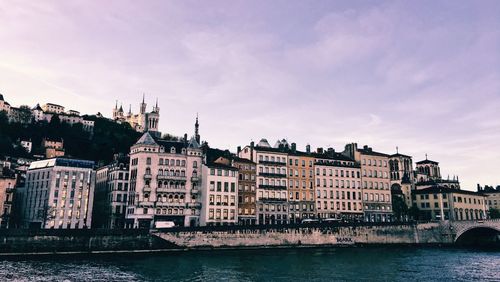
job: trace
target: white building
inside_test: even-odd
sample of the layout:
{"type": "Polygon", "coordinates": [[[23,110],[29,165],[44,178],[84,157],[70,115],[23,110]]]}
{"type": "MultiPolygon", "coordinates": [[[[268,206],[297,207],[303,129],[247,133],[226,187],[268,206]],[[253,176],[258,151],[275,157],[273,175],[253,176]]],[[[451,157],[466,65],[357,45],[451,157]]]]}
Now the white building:
{"type": "Polygon", "coordinates": [[[25,152],[31,153],[32,149],[32,142],[27,140],[23,140],[20,142],[22,147],[27,151],[25,152]]]}
{"type": "Polygon", "coordinates": [[[27,172],[26,177],[25,190],[23,202],[23,227],[66,229],[72,229],[91,228],[91,223],[95,181],[94,161],[59,158],[51,159],[32,162],[27,172]]]}
{"type": "Polygon", "coordinates": [[[63,106],[51,103],[47,103],[41,106],[41,107],[44,112],[49,113],[60,114],[64,113],[64,109],[65,109],[63,106]]]}
{"type": "Polygon", "coordinates": [[[201,211],[200,222],[200,226],[215,225],[235,225],[238,221],[238,169],[230,165],[215,161],[203,164],[202,171],[201,211]]]}
{"type": "Polygon", "coordinates": [[[200,177],[202,166],[202,150],[194,137],[189,141],[170,141],[159,139],[154,139],[148,131],[131,147],[130,156],[130,184],[129,199],[126,218],[126,228],[150,228],[155,226],[155,222],[162,221],[170,221],[179,226],[199,226],[200,205],[198,196],[200,184],[200,177]]]}
{"type": "MultiPolygon", "coordinates": [[[[118,107],[118,102],[113,110],[113,120],[120,123],[127,123],[135,130],[139,132],[150,132],[151,136],[159,137],[162,135],[159,131],[159,121],[160,109],[158,105],[158,101],[156,101],[156,105],[153,107],[151,112],[147,112],[146,109],[147,106],[144,96],[141,104],[140,102],[140,112],[137,114],[133,114],[130,106],[128,113],[124,113],[123,106],[118,107]]],[[[199,140],[196,141],[199,143],[199,140]]]]}

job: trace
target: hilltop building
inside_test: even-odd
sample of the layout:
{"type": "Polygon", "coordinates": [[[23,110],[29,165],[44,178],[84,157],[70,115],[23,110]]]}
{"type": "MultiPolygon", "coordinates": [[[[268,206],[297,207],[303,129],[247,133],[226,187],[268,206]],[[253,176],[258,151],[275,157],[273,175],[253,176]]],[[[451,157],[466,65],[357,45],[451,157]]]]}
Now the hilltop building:
{"type": "Polygon", "coordinates": [[[143,99],[139,106],[140,110],[138,114],[133,114],[130,105],[129,111],[125,113],[122,106],[118,107],[118,102],[113,110],[113,120],[120,123],[127,123],[135,130],[142,133],[149,132],[151,136],[156,137],[162,136],[158,129],[159,124],[160,110],[158,104],[158,100],[150,113],[146,111],[147,104],[145,102],[145,98],[143,95],[143,99]]]}

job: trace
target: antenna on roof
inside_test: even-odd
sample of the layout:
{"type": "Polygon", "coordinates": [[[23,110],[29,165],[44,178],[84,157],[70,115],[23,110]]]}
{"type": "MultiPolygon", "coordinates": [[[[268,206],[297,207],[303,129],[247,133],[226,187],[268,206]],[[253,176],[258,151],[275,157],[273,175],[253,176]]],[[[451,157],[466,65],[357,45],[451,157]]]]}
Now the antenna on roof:
{"type": "Polygon", "coordinates": [[[398,146],[396,146],[397,155],[399,153],[398,148],[398,146]]]}
{"type": "Polygon", "coordinates": [[[428,158],[427,153],[425,154],[426,160],[428,160],[428,158]]]}

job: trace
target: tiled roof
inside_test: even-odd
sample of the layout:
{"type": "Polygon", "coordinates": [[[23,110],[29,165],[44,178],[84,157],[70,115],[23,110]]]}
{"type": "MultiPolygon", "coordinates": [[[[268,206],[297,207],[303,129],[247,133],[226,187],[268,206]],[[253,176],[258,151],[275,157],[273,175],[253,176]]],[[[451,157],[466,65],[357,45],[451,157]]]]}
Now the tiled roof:
{"type": "Polygon", "coordinates": [[[136,145],[155,145],[157,144],[153,138],[150,134],[149,132],[145,132],[141,137],[135,144],[136,145]]]}

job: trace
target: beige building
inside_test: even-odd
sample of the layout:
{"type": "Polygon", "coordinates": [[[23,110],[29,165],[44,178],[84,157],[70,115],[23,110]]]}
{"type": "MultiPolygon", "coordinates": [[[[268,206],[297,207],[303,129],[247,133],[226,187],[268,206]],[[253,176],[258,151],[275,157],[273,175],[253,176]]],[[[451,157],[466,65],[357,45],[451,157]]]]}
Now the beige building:
{"type": "Polygon", "coordinates": [[[48,159],[57,157],[61,157],[65,155],[64,145],[64,141],[62,139],[60,140],[51,140],[45,137],[42,141],[42,146],[45,150],[45,157],[48,159]]]}
{"type": "Polygon", "coordinates": [[[244,147],[238,157],[248,159],[257,163],[257,189],[256,208],[257,224],[285,224],[289,222],[288,214],[287,187],[287,155],[286,148],[272,148],[266,139],[262,139],[255,147],[253,141],[249,146],[244,147]]]}
{"type": "Polygon", "coordinates": [[[91,228],[91,224],[95,181],[94,161],[59,158],[44,160],[32,162],[27,172],[26,177],[23,205],[23,227],[40,228],[71,229],[91,228]]]}
{"type": "Polygon", "coordinates": [[[9,225],[10,217],[12,213],[13,199],[14,195],[14,191],[16,184],[16,177],[4,176],[0,175],[0,228],[7,228],[9,225]]]}
{"type": "Polygon", "coordinates": [[[202,161],[202,151],[194,136],[191,140],[175,141],[170,141],[159,139],[154,139],[148,131],[131,147],[130,156],[130,182],[126,220],[126,228],[154,228],[157,222],[173,222],[178,226],[199,226],[200,206],[200,196],[202,161]]]}
{"type": "Polygon", "coordinates": [[[318,217],[322,219],[332,218],[350,221],[357,221],[363,219],[363,211],[362,194],[360,166],[358,162],[344,155],[334,152],[333,149],[328,149],[327,152],[318,151],[314,156],[315,181],[316,197],[316,206],[318,217]]]}
{"type": "Polygon", "coordinates": [[[461,190],[439,186],[436,186],[414,191],[414,201],[420,212],[420,219],[429,220],[475,220],[486,219],[487,211],[486,197],[480,193],[471,191],[461,190]]]}
{"type": "Polygon", "coordinates": [[[392,197],[397,196],[401,197],[408,209],[413,205],[411,193],[415,188],[415,180],[414,176],[413,167],[412,157],[407,155],[402,154],[398,153],[391,155],[389,159],[390,177],[391,189],[392,197]]]}
{"type": "Polygon", "coordinates": [[[353,143],[346,145],[343,154],[356,160],[361,166],[361,175],[363,202],[363,206],[365,221],[372,222],[386,222],[392,220],[392,204],[390,186],[390,182],[389,155],[374,151],[369,147],[365,145],[362,149],[357,148],[357,144],[353,143]]]}
{"type": "MultiPolygon", "coordinates": [[[[288,162],[287,166],[288,172],[288,191],[289,213],[289,217],[290,223],[299,223],[304,219],[311,219],[316,217],[316,202],[314,180],[314,157],[311,153],[309,147],[306,148],[306,152],[303,152],[296,150],[296,144],[292,142],[288,157],[288,162]]],[[[288,144],[282,144],[285,146],[288,144]]]]}
{"type": "Polygon", "coordinates": [[[47,103],[41,106],[41,107],[44,112],[48,113],[59,114],[63,114],[65,109],[64,106],[59,105],[51,103],[47,103]]]}

